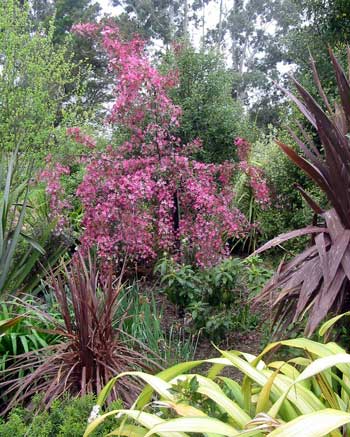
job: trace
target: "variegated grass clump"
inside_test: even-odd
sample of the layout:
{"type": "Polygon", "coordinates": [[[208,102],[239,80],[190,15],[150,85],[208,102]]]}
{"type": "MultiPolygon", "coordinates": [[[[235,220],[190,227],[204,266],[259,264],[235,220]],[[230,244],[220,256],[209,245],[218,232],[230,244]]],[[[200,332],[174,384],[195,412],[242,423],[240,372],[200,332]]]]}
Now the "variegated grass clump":
{"type": "MultiPolygon", "coordinates": [[[[142,437],[154,436],[165,437],[185,437],[195,435],[211,437],[223,436],[316,437],[326,436],[339,437],[350,435],[350,415],[349,411],[350,397],[350,355],[336,343],[331,342],[324,344],[304,338],[299,338],[271,343],[257,356],[237,351],[220,351],[220,357],[211,359],[180,363],[159,373],[155,376],[141,372],[125,372],[113,378],[100,393],[97,403],[98,407],[102,407],[110,392],[126,376],[140,379],[147,384],[130,409],[120,409],[105,413],[99,409],[99,415],[87,426],[84,437],[89,437],[106,418],[113,415],[119,417],[121,421],[116,429],[108,435],[142,437]],[[304,352],[301,356],[285,361],[267,361],[269,353],[284,345],[304,352]],[[239,370],[242,375],[241,382],[222,375],[223,368],[239,370]],[[197,373],[195,369],[204,363],[211,366],[205,374],[197,373]]],[[[336,317],[321,328],[320,333],[322,336],[339,317],[336,317]]]]}

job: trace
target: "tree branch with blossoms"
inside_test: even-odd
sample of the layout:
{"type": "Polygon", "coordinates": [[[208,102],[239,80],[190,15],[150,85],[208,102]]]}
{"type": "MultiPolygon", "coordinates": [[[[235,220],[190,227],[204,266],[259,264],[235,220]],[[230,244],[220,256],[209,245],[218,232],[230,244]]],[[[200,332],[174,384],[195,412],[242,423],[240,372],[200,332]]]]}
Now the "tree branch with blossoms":
{"type": "MultiPolygon", "coordinates": [[[[128,41],[123,41],[117,27],[110,25],[101,27],[78,24],[72,30],[88,37],[99,38],[110,59],[110,68],[115,74],[115,101],[107,119],[108,123],[118,129],[128,129],[129,139],[119,146],[110,145],[102,152],[93,149],[88,159],[85,176],[77,191],[84,210],[81,244],[86,251],[95,246],[102,261],[122,263],[126,255],[130,261],[140,264],[152,265],[159,255],[165,251],[184,262],[184,241],[186,241],[186,253],[190,250],[198,266],[209,266],[215,264],[231,252],[227,243],[230,239],[246,236],[251,226],[244,215],[234,204],[233,174],[237,167],[229,161],[219,165],[199,162],[192,158],[194,151],[202,146],[199,139],[185,145],[175,133],[181,122],[181,108],[175,105],[167,93],[177,82],[177,75],[174,71],[164,75],[151,65],[143,41],[136,37],[128,41]]],[[[91,150],[95,147],[95,141],[80,132],[79,128],[71,128],[67,133],[77,141],[85,143],[91,150]]]]}

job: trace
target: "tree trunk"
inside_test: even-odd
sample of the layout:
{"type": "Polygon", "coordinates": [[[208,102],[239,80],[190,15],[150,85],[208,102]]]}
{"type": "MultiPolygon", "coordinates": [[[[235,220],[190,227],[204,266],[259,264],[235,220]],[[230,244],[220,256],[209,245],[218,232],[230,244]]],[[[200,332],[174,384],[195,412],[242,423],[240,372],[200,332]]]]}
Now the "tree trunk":
{"type": "Polygon", "coordinates": [[[188,0],[184,0],[184,13],[183,30],[183,37],[186,39],[188,39],[189,35],[188,34],[188,0]]]}
{"type": "Polygon", "coordinates": [[[218,29],[218,36],[217,47],[218,51],[221,51],[221,46],[223,37],[222,33],[223,29],[222,27],[223,15],[223,0],[220,0],[219,18],[218,29]]]}

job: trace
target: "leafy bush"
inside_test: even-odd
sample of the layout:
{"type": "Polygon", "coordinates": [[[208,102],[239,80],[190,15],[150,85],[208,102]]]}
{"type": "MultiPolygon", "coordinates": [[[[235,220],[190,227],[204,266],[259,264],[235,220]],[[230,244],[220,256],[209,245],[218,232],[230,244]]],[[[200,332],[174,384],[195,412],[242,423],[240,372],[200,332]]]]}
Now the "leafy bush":
{"type": "MultiPolygon", "coordinates": [[[[37,437],[80,437],[83,435],[91,410],[97,401],[93,395],[87,395],[80,398],[70,398],[66,396],[62,399],[54,401],[49,410],[40,412],[33,409],[18,407],[12,410],[6,420],[0,418],[0,435],[3,437],[12,437],[13,435],[37,437]]],[[[96,437],[105,435],[114,429],[118,421],[112,417],[96,432],[91,435],[96,437]]],[[[118,408],[122,407],[121,401],[115,401],[109,408],[118,408]]],[[[42,403],[40,395],[33,399],[34,405],[42,403]]]]}
{"type": "Polygon", "coordinates": [[[110,66],[115,76],[115,101],[107,121],[119,131],[128,132],[127,140],[120,144],[109,144],[103,152],[95,149],[95,142],[76,127],[68,129],[70,136],[94,151],[88,160],[86,174],[76,193],[82,203],[84,214],[82,221],[83,233],[81,241],[85,249],[97,248],[100,259],[108,263],[111,258],[120,267],[126,255],[130,264],[135,263],[143,267],[153,266],[160,253],[167,251],[182,258],[185,240],[186,250],[190,252],[199,266],[212,265],[229,252],[226,243],[229,238],[236,238],[246,233],[248,224],[244,216],[233,204],[233,190],[231,176],[234,168],[230,162],[220,164],[205,164],[194,159],[195,152],[201,148],[201,140],[196,140],[184,144],[174,131],[181,125],[181,109],[169,98],[169,91],[176,86],[176,75],[173,70],[164,76],[152,66],[144,49],[145,43],[136,37],[123,41],[118,28],[108,26],[104,28],[91,24],[79,24],[73,27],[81,35],[87,32],[87,37],[102,35],[102,43],[110,59],[110,66]]]}
{"type": "Polygon", "coordinates": [[[245,282],[249,292],[250,297],[256,296],[263,288],[266,282],[270,279],[273,274],[273,270],[267,267],[261,257],[257,256],[251,256],[243,260],[243,265],[245,265],[245,282]]]}
{"type": "Polygon", "coordinates": [[[271,191],[266,179],[265,171],[262,167],[260,163],[255,162],[252,158],[252,146],[245,138],[236,138],[234,143],[236,147],[239,160],[238,167],[239,171],[235,181],[235,203],[244,213],[251,225],[250,232],[239,243],[246,252],[250,253],[255,249],[260,235],[262,231],[261,225],[258,220],[259,214],[267,209],[271,206],[271,191]]]}
{"type": "Polygon", "coordinates": [[[72,101],[67,93],[70,84],[78,80],[77,75],[73,73],[73,67],[65,46],[54,46],[53,37],[54,30],[51,25],[48,30],[35,28],[34,22],[31,16],[30,2],[14,0],[8,0],[0,3],[0,51],[1,55],[0,62],[0,150],[14,151],[18,146],[21,151],[26,151],[26,158],[36,161],[46,155],[51,148],[55,151],[67,142],[62,136],[65,123],[72,122],[75,116],[73,109],[72,101]]]}
{"type": "Polygon", "coordinates": [[[190,265],[185,265],[179,264],[172,258],[166,257],[160,259],[156,266],[154,271],[160,274],[160,282],[163,287],[163,289],[170,301],[182,308],[186,308],[190,303],[196,300],[201,293],[201,280],[195,269],[190,265]]]}
{"type": "MultiPolygon", "coordinates": [[[[306,437],[337,436],[348,435],[350,420],[348,409],[350,394],[348,383],[350,375],[350,355],[334,342],[325,344],[302,338],[271,343],[257,356],[237,351],[220,351],[220,356],[216,358],[182,363],[153,376],[140,372],[131,372],[126,374],[143,381],[147,384],[130,409],[122,409],[102,414],[85,429],[84,437],[88,437],[96,429],[112,414],[117,414],[125,420],[114,431],[116,435],[170,436],[209,435],[236,436],[234,435],[281,437],[301,436],[306,437]],[[288,361],[267,361],[271,352],[284,346],[301,351],[303,355],[293,358],[288,361]],[[243,377],[241,382],[223,375],[223,368],[239,370],[243,377]],[[211,366],[205,377],[194,369],[205,363],[211,366]]],[[[98,397],[97,404],[102,407],[111,388],[127,375],[123,374],[113,378],[98,397]]],[[[322,335],[328,328],[331,323],[321,329],[322,335]]]]}
{"type": "MultiPolygon", "coordinates": [[[[60,340],[57,344],[24,353],[17,356],[13,363],[2,376],[0,386],[3,395],[10,398],[6,408],[6,412],[18,403],[29,399],[40,390],[43,394],[43,402],[48,405],[65,392],[73,394],[95,393],[116,373],[136,366],[151,370],[157,365],[141,353],[142,349],[130,349],[123,339],[115,316],[117,312],[120,292],[122,288],[120,281],[115,282],[111,268],[101,276],[90,256],[86,263],[81,254],[77,253],[68,267],[65,263],[57,273],[51,272],[50,285],[57,300],[61,322],[56,322],[48,312],[40,311],[40,316],[50,322],[54,322],[53,334],[60,335],[60,340]],[[31,368],[31,372],[18,379],[18,371],[31,368]]],[[[129,402],[132,390],[136,389],[135,384],[131,383],[119,387],[118,392],[111,393],[114,399],[120,398],[129,402]]]]}
{"type": "Polygon", "coordinates": [[[244,290],[244,268],[240,260],[235,258],[229,258],[214,266],[203,270],[187,265],[178,264],[171,258],[165,257],[158,262],[155,269],[160,275],[160,282],[169,299],[183,310],[190,314],[193,328],[197,330],[202,330],[205,335],[217,340],[230,330],[248,330],[257,325],[257,317],[250,313],[247,301],[247,294],[244,290]]]}
{"type": "MultiPolygon", "coordinates": [[[[294,229],[301,228],[310,224],[313,218],[313,212],[300,194],[295,188],[295,184],[301,185],[316,198],[322,205],[325,205],[325,197],[320,190],[309,180],[305,174],[286,157],[275,142],[276,137],[284,141],[288,141],[287,136],[285,132],[279,132],[271,128],[269,132],[265,135],[261,135],[259,139],[253,144],[251,157],[252,161],[257,163],[262,167],[270,189],[271,204],[269,208],[260,209],[256,209],[256,215],[255,219],[259,224],[259,242],[263,243],[281,233],[294,229]]],[[[296,249],[296,241],[292,247],[287,248],[296,249]]],[[[299,129],[296,124],[296,129],[299,129]]]]}

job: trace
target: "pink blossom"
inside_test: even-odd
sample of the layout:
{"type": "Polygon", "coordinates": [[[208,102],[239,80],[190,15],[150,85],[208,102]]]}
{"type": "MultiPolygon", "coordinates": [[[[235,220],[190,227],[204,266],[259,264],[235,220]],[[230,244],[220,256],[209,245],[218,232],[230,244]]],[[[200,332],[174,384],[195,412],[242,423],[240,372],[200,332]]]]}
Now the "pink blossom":
{"type": "Polygon", "coordinates": [[[249,142],[243,138],[239,137],[237,137],[234,141],[234,143],[237,148],[237,154],[240,161],[246,160],[248,159],[251,148],[251,146],[249,142]]]}
{"type": "Polygon", "coordinates": [[[262,169],[248,162],[251,146],[248,141],[242,138],[236,138],[234,143],[237,147],[237,153],[240,160],[239,164],[239,168],[242,172],[246,174],[249,180],[250,185],[257,203],[264,207],[268,206],[270,203],[270,191],[262,169]]]}
{"type": "Polygon", "coordinates": [[[50,154],[46,158],[47,165],[45,169],[38,174],[38,180],[46,183],[46,193],[49,197],[50,217],[53,221],[56,221],[55,232],[60,234],[68,224],[66,213],[66,211],[72,207],[66,198],[65,200],[65,194],[61,184],[61,177],[64,175],[69,175],[70,171],[68,167],[63,166],[59,163],[51,163],[52,158],[50,154]]]}
{"type": "Polygon", "coordinates": [[[82,134],[80,128],[78,127],[70,127],[72,128],[67,128],[66,133],[69,136],[73,138],[77,142],[86,146],[91,149],[95,148],[96,144],[96,141],[95,141],[89,136],[85,134],[82,134]]]}
{"type": "Polygon", "coordinates": [[[71,31],[73,33],[75,33],[81,36],[91,36],[96,34],[99,28],[99,26],[95,24],[91,23],[77,23],[72,26],[71,31]]]}

